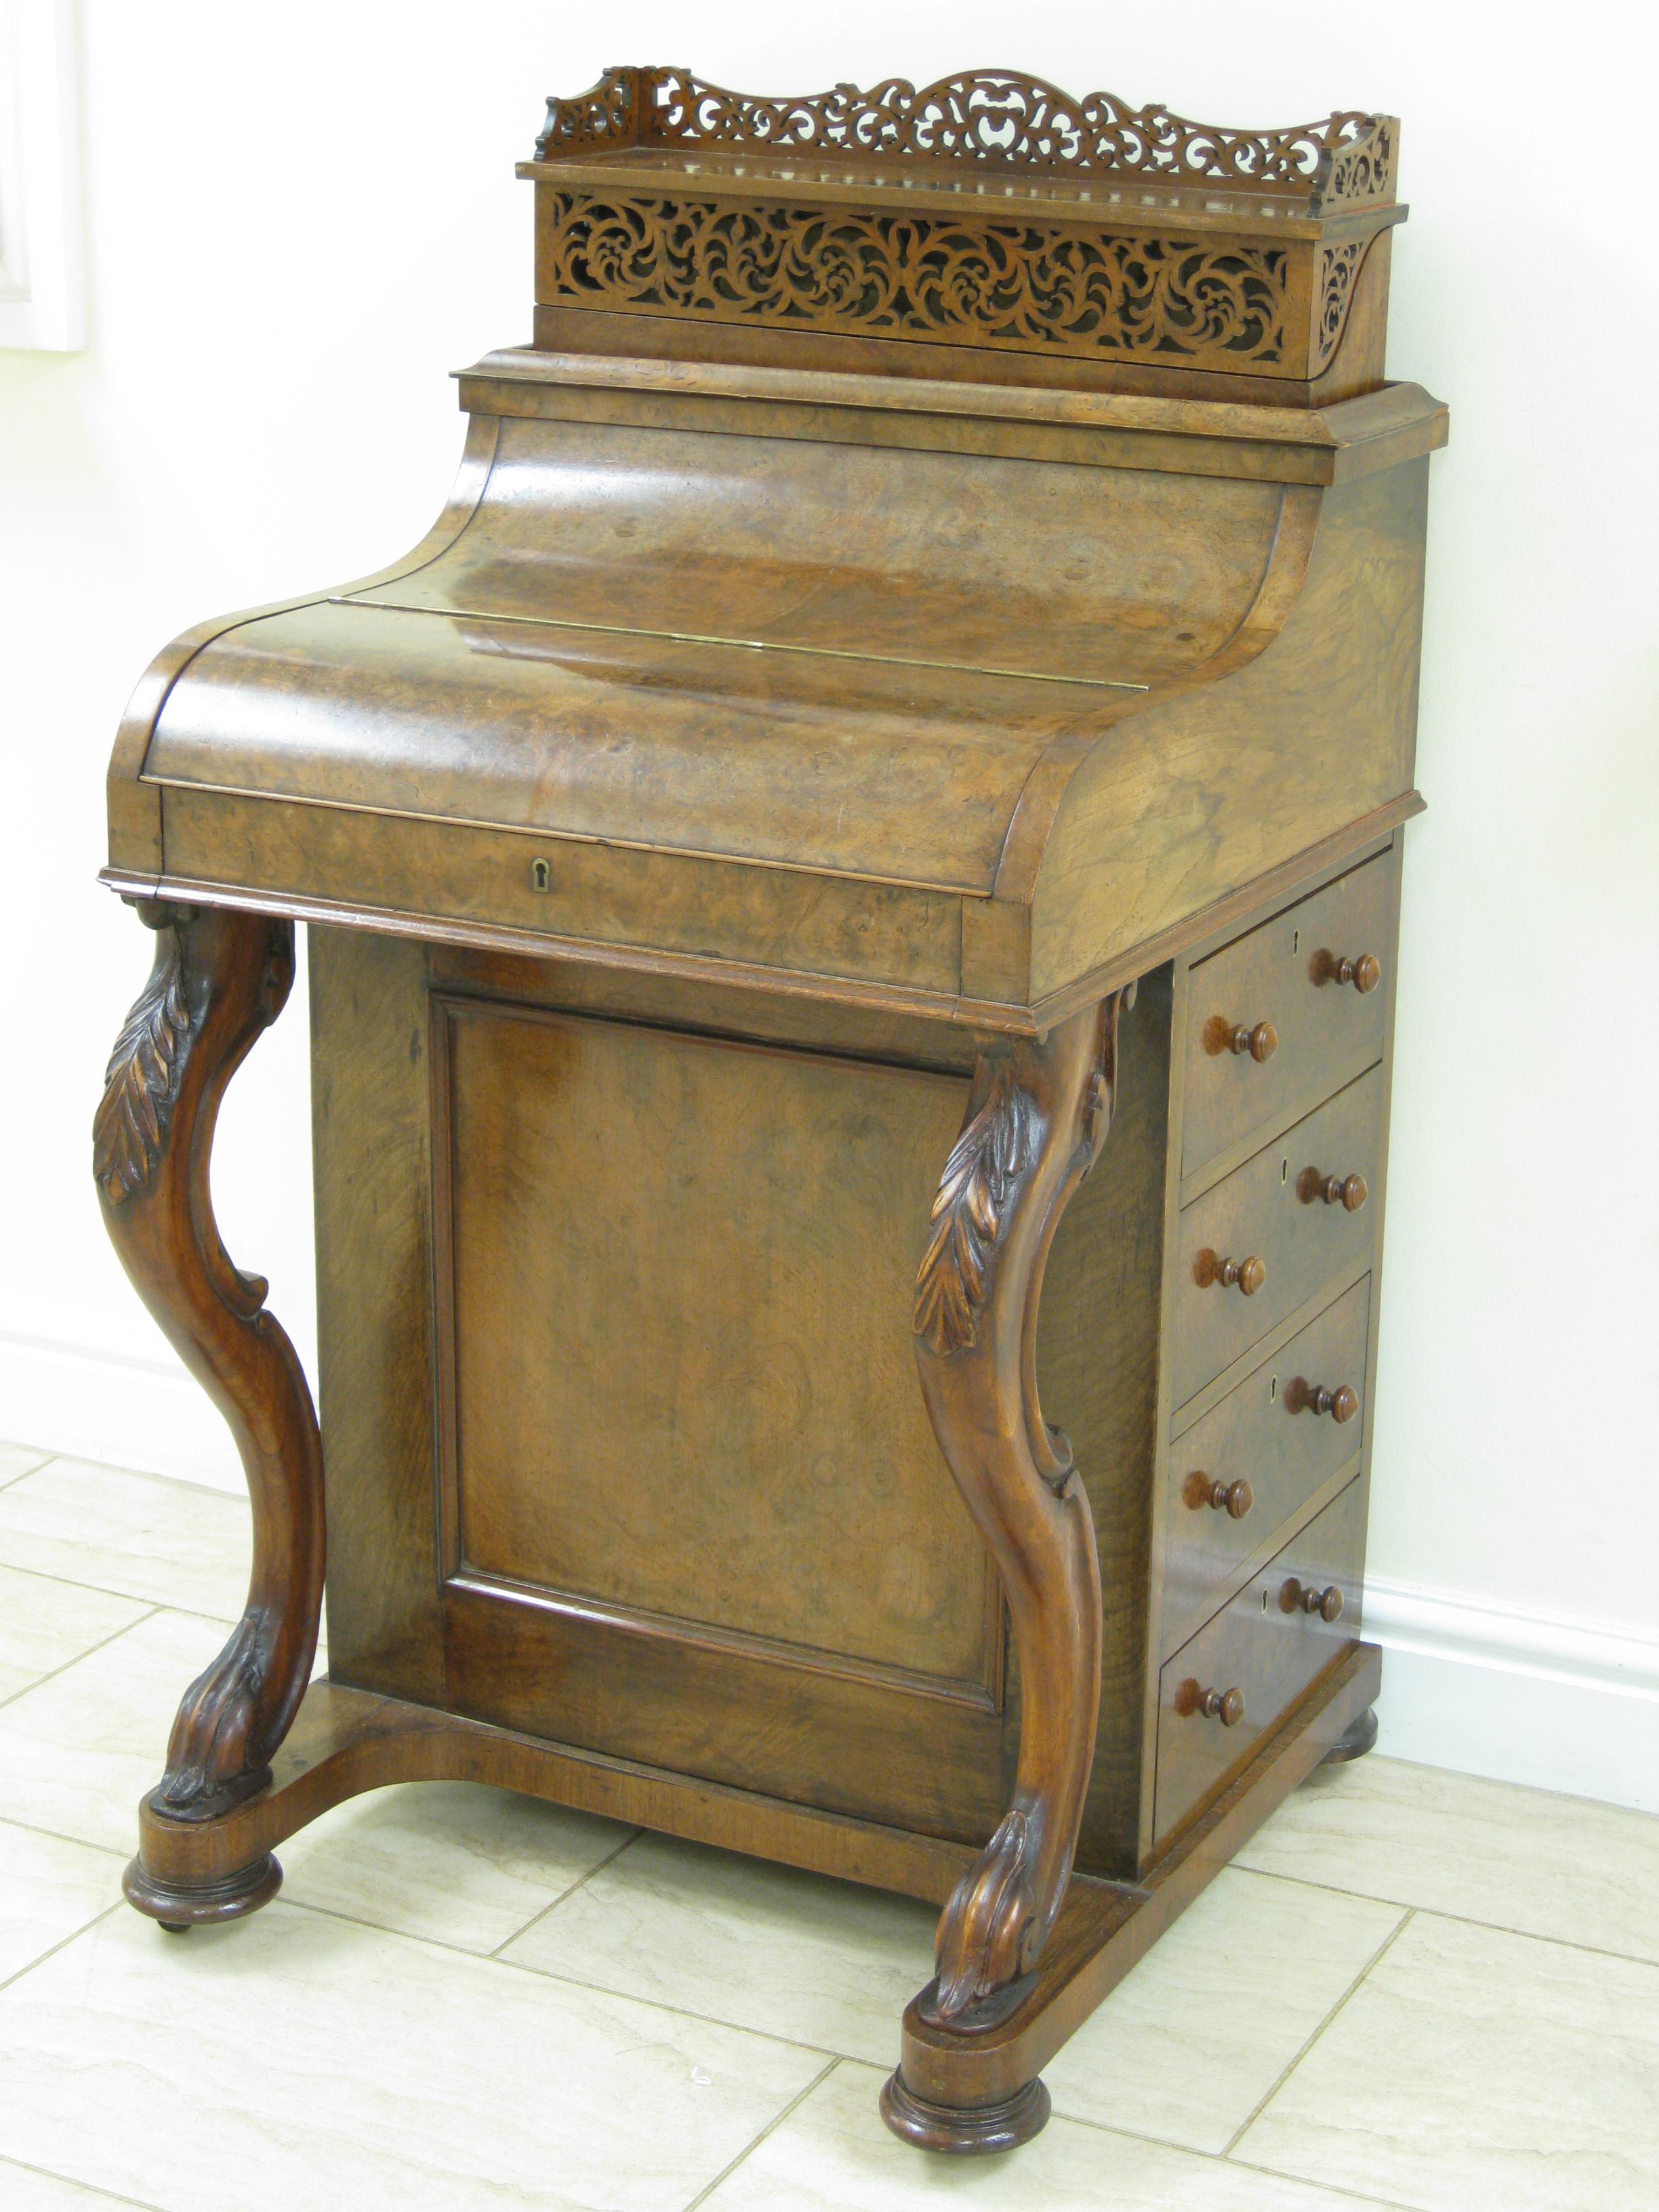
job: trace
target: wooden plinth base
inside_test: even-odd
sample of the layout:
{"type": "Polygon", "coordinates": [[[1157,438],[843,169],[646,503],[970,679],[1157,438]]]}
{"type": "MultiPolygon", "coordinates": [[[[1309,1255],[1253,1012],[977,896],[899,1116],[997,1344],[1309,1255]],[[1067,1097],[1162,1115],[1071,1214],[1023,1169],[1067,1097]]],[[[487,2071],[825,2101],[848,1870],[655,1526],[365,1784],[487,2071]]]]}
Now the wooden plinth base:
{"type": "MultiPolygon", "coordinates": [[[[140,1852],[125,1875],[125,1893],[137,1908],[173,1929],[252,1912],[276,1894],[282,1879],[272,1847],[344,1798],[397,1782],[461,1779],[489,1783],[638,1825],[942,1903],[977,1853],[972,1845],[922,1837],[536,1739],[422,1706],[322,1681],[311,1686],[264,1791],[212,1821],[170,1819],[147,1798],[140,1808],[140,1852]]],[[[904,2015],[901,2065],[883,2093],[882,2112],[896,2134],[926,2148],[970,2154],[1006,2149],[1037,2133],[1049,2112],[1040,2069],[1290,1792],[1328,1756],[1355,1737],[1380,1685],[1380,1652],[1356,1645],[1255,1753],[1246,1767],[1139,1886],[1074,1875],[1028,1993],[1009,2017],[977,2030],[946,2029],[924,2021],[914,2001],[904,2015]]]]}

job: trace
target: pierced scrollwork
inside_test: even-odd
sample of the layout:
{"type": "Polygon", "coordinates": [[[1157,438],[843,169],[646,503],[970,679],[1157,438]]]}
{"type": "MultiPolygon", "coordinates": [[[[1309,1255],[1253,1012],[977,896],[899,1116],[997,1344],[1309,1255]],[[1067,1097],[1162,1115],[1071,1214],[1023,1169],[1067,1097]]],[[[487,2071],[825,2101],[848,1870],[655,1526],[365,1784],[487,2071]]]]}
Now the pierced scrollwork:
{"type": "Polygon", "coordinates": [[[988,1297],[990,1270],[1012,1192],[1033,1159],[1042,1135],[1030,1096],[1018,1082],[1012,1060],[999,1066],[983,1104],[962,1131],[949,1156],[931,1212],[929,1234],[918,1273],[914,1314],[914,1330],[941,1357],[966,1349],[976,1342],[978,1321],[988,1297]]]}
{"type": "Polygon", "coordinates": [[[118,1206],[148,1184],[163,1152],[191,1041],[191,1018],[185,986],[181,946],[177,927],[167,923],[158,929],[155,961],[149,977],[119,1033],[106,1073],[106,1088],[94,1120],[94,1176],[109,1204],[118,1206]]]}
{"type": "Polygon", "coordinates": [[[1255,190],[1307,191],[1315,207],[1383,198],[1392,192],[1395,139],[1392,119],[1344,111],[1319,122],[1274,130],[1245,130],[1200,125],[1154,103],[1137,108],[1106,92],[1076,98],[1039,79],[1006,71],[972,71],[918,88],[903,79],[890,79],[864,91],[849,83],[799,98],[754,98],[708,84],[678,68],[610,70],[592,90],[572,100],[550,100],[537,155],[545,160],[571,149],[622,144],[713,146],[990,163],[1062,173],[1127,172],[1177,183],[1220,181],[1255,190]]]}
{"type": "Polygon", "coordinates": [[[1073,354],[1150,356],[1200,366],[1276,365],[1285,357],[1289,256],[1279,247],[1107,234],[1036,223],[764,205],[557,191],[550,195],[543,234],[544,267],[554,298],[645,313],[670,313],[789,328],[908,336],[991,347],[1042,345],[1073,354]]]}
{"type": "Polygon", "coordinates": [[[1322,369],[1334,358],[1346,325],[1356,280],[1369,240],[1361,240],[1326,246],[1321,248],[1317,278],[1318,319],[1313,351],[1314,369],[1322,369]]]}

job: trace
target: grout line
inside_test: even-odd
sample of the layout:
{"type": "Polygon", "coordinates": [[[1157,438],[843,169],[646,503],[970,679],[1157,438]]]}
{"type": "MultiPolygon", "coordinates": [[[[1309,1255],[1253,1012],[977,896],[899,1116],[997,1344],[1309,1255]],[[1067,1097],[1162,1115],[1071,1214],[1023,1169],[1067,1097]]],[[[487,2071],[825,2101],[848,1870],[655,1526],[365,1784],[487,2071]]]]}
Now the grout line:
{"type": "Polygon", "coordinates": [[[574,1972],[561,1972],[490,1954],[480,1954],[440,1937],[359,1919],[329,1907],[306,1903],[284,1893],[270,1902],[358,1928],[370,1933],[443,1951],[447,1956],[467,1960],[478,1966],[527,1977],[532,1980],[605,1996],[733,2033],[746,2035],[787,2048],[799,2050],[831,2062],[872,2064],[875,2062],[842,2052],[743,2021],[698,2012],[685,2004],[646,1996],[605,1983],[584,1979],[574,1972]]]}
{"type": "Polygon", "coordinates": [[[1378,2212],[1422,2212],[1422,2209],[1405,2205],[1398,2200],[1382,2198],[1322,2179],[1316,2184],[1299,2175],[1279,2172],[1227,2155],[1197,2149],[1190,2143],[1166,2136],[1151,2135],[1118,2124],[1087,2118],[1054,2106],[1053,2118],[1102,2134],[1173,2152],[1216,2166],[1225,2164],[1230,2171],[1236,2169],[1255,2172],[1281,2181],[1289,2180],[1299,2185],[1316,2186],[1328,2193],[1358,2203],[1380,2209],[1378,2212]]]}
{"type": "Polygon", "coordinates": [[[161,2212],[161,2209],[146,2200],[140,2200],[105,2190],[99,2185],[51,2168],[44,2167],[0,2154],[0,2171],[9,2166],[18,2172],[32,2172],[87,2193],[108,2203],[136,2208],[136,2212],[161,2212]]]}
{"type": "Polygon", "coordinates": [[[1308,2054],[1312,2050],[1415,1917],[1415,1907],[1403,1909],[1401,1917],[1355,1976],[1333,2007],[1324,2015],[1232,2135],[1220,2156],[1228,2160],[1237,2145],[1308,2054]]]}
{"type": "Polygon", "coordinates": [[[118,1897],[113,1903],[99,1911],[5,1979],[0,1981],[0,1992],[13,1987],[51,1958],[95,1926],[125,1907],[125,1899],[118,1897]]]}
{"type": "MultiPolygon", "coordinates": [[[[150,1470],[134,1468],[82,1454],[54,1449],[45,1452],[40,1464],[23,1471],[26,1475],[40,1473],[46,1466],[61,1462],[146,1482],[157,1482],[247,1504],[247,1493],[241,1483],[234,1487],[150,1470]]],[[[189,1378],[175,1369],[146,1362],[122,1360],[104,1353],[94,1356],[110,1364],[137,1367],[148,1372],[187,1382],[189,1378]]],[[[0,1342],[18,1340],[0,1329],[0,1342]]],[[[7,1486],[11,1480],[21,1478],[8,1478],[0,1488],[7,1486]]]]}
{"type": "Polygon", "coordinates": [[[128,1623],[24,1686],[8,1698],[0,1698],[0,1712],[78,1664],[83,1660],[105,1649],[152,1618],[164,1608],[152,1605],[135,1620],[128,1623]]]}
{"type": "Polygon", "coordinates": [[[110,1857],[125,1860],[127,1855],[123,1846],[91,1842],[84,1837],[45,1826],[39,1823],[23,1819],[13,1810],[0,1810],[0,1828],[13,1827],[87,1850],[102,1853],[110,1857]]]}
{"type": "Polygon", "coordinates": [[[641,1828],[635,1827],[623,1841],[584,1872],[487,1955],[492,1959],[499,1959],[503,1951],[538,1925],[568,1898],[617,1859],[645,1832],[641,1828]]]}
{"type": "Polygon", "coordinates": [[[1539,1942],[1590,1956],[1659,1968],[1659,1959],[1647,1954],[1622,1951],[1504,1922],[1480,1918],[1433,1904],[1384,1897],[1370,1891],[1346,1889],[1332,1884],[1310,1881],[1303,1877],[1245,1865],[1236,1860],[1230,1864],[1234,1870],[1349,1899],[1389,1905],[1411,1914],[1421,1913],[1459,1925],[1509,1935],[1521,1940],[1539,1942]]]}
{"type": "MultiPolygon", "coordinates": [[[[19,1468],[10,1474],[0,1479],[0,1489],[3,1489],[31,1474],[40,1472],[43,1467],[50,1464],[54,1455],[46,1452],[34,1464],[19,1468]]],[[[28,1450],[34,1448],[21,1448],[28,1450]]]]}
{"type": "Polygon", "coordinates": [[[74,1578],[31,1566],[21,1566],[9,1561],[3,1563],[9,1571],[56,1584],[61,1588],[76,1589],[149,1607],[153,1611],[170,1611],[231,1631],[236,1624],[235,1620],[165,1599],[74,1578]]]}
{"type": "Polygon", "coordinates": [[[1299,2187],[1315,2187],[1324,2192],[1366,2206],[1378,2208],[1380,2212],[1422,2212],[1422,2208],[1406,2205],[1400,2200],[1378,2197],[1332,2181],[1322,2176],[1317,2179],[1230,2157],[1226,2161],[1230,2169],[1253,2172],[1280,2183],[1288,2181],[1299,2187]]]}
{"type": "Polygon", "coordinates": [[[842,2061],[836,2057],[738,2154],[684,2209],[682,2212],[696,2212],[721,2185],[817,2089],[842,2061]]]}

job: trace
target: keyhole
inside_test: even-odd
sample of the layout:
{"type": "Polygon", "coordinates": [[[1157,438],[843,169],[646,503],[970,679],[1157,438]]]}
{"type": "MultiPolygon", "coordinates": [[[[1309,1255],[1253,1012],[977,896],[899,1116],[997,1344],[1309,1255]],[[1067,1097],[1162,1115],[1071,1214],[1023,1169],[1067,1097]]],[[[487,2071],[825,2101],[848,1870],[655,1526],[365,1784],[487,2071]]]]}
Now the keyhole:
{"type": "Polygon", "coordinates": [[[548,892],[550,889],[550,864],[545,858],[537,858],[532,862],[531,873],[532,888],[537,892],[548,892]]]}
{"type": "Polygon", "coordinates": [[[1293,957],[1299,950],[1299,928],[1293,933],[1293,940],[1292,948],[1293,957]]]}
{"type": "Polygon", "coordinates": [[[1281,1184],[1286,1184],[1288,1177],[1288,1158],[1287,1157],[1281,1162],[1281,1184]]]}
{"type": "Polygon", "coordinates": [[[1278,1379],[1276,1374],[1271,1378],[1270,1388],[1270,1404],[1276,1401],[1278,1388],[1278,1379]]]}

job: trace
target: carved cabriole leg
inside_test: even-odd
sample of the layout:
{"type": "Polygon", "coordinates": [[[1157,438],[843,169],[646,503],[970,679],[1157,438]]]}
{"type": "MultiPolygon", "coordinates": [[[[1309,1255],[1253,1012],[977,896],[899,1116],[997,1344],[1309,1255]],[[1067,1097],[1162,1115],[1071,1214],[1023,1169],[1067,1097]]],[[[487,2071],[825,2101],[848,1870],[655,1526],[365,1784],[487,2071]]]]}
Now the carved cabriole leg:
{"type": "MultiPolygon", "coordinates": [[[[1066,1201],[1104,1143],[1114,1101],[1118,1012],[1127,993],[1069,1019],[1037,1041],[1016,1042],[981,1058],[963,1130],[945,1166],[919,1275],[915,1319],[917,1360],[929,1413],[944,1455],[998,1568],[1012,1615],[1022,1682],[1022,1739],[1012,1807],[982,1854],[960,1881],[939,1920],[936,1977],[916,2001],[921,2017],[935,2027],[969,2037],[1004,2021],[1025,1996],[1069,1879],[1094,1747],[1100,1683],[1101,1589],[1091,1513],[1065,1435],[1043,1422],[1036,1391],[1036,1323],[1046,1256],[1066,1201]]],[[[932,2148],[1000,2149],[1034,2135],[1048,2117],[1048,2094],[1035,2078],[998,2106],[956,2110],[916,2099],[896,2072],[883,2092],[883,2112],[895,2132],[932,2148]]]]}
{"type": "Polygon", "coordinates": [[[253,1564],[246,1609],[222,1654],[185,1693],[173,1728],[164,1777],[146,1802],[143,1842],[124,1884],[129,1901],[168,1926],[236,1916],[268,1900],[282,1878],[269,1852],[209,1885],[169,1878],[167,1838],[179,1837],[182,1861],[200,1826],[228,1814],[270,1783],[270,1762],[297,1711],[314,1657],[324,1571],[323,1476],[318,1426],[304,1374],[287,1335],[264,1308],[267,1284],[235,1268],[224,1250],[211,1210],[209,1164],[218,1107],[231,1076],[284,1003],[294,976],[291,923],[241,913],[138,902],[138,914],[157,936],[154,969],[118,1039],[94,1125],[94,1171],[106,1226],[125,1270],[157,1322],[228,1422],[243,1462],[253,1508],[253,1564]]]}

